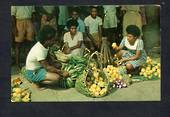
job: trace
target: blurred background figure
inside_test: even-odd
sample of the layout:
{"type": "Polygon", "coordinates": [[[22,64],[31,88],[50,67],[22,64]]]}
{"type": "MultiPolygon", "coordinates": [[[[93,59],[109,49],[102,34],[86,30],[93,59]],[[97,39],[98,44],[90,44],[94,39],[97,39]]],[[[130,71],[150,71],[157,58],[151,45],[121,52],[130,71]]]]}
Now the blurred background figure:
{"type": "Polygon", "coordinates": [[[129,25],[134,25],[138,26],[141,32],[141,35],[140,36],[144,35],[143,34],[142,30],[143,22],[141,22],[145,20],[142,20],[142,17],[141,12],[142,14],[141,6],[137,5],[122,5],[121,7],[121,11],[122,9],[124,13],[123,22],[123,36],[127,35],[126,34],[126,27],[129,25]]]}
{"type": "MultiPolygon", "coordinates": [[[[83,20],[79,17],[79,13],[78,8],[73,8],[71,12],[71,17],[67,19],[66,23],[67,25],[70,20],[76,20],[78,22],[77,31],[84,33],[85,31],[85,25],[83,20]]],[[[65,30],[68,31],[68,30],[67,26],[65,26],[65,30]]]]}
{"type": "Polygon", "coordinates": [[[59,10],[58,19],[58,37],[60,40],[60,42],[64,42],[63,41],[62,37],[63,38],[62,36],[64,35],[64,29],[66,25],[66,22],[69,17],[68,8],[67,6],[58,6],[59,10]]]}
{"type": "Polygon", "coordinates": [[[22,44],[26,52],[23,52],[26,59],[26,56],[33,44],[35,30],[34,29],[33,23],[35,16],[35,10],[34,6],[12,6],[11,8],[12,24],[12,31],[15,37],[15,59],[17,67],[20,68],[21,66],[20,56],[21,50],[20,52],[21,46],[22,44]]]}
{"type": "Polygon", "coordinates": [[[41,28],[45,25],[49,25],[53,27],[53,28],[57,30],[57,25],[56,18],[58,14],[58,10],[55,6],[51,6],[50,4],[50,6],[46,5],[47,6],[42,6],[41,9],[41,28]]]}
{"type": "Polygon", "coordinates": [[[104,10],[104,14],[103,18],[104,22],[103,23],[104,33],[110,43],[116,42],[116,32],[118,21],[116,14],[116,7],[119,7],[116,5],[103,5],[104,10]]]}

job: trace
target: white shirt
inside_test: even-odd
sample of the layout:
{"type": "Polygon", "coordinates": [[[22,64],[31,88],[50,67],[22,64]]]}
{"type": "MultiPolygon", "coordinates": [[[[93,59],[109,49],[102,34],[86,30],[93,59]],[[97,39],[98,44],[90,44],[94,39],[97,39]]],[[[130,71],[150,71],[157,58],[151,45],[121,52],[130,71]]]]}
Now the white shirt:
{"type": "MultiPolygon", "coordinates": [[[[71,47],[72,47],[77,45],[79,41],[83,41],[83,36],[82,32],[77,32],[72,40],[70,32],[68,32],[64,34],[64,43],[68,43],[68,46],[71,47]]],[[[71,55],[75,55],[80,54],[80,50],[82,49],[78,48],[76,49],[75,49],[71,51],[71,55]]]]}
{"type": "Polygon", "coordinates": [[[132,45],[130,44],[127,38],[127,36],[125,36],[121,42],[120,45],[122,47],[126,46],[125,47],[131,50],[143,50],[144,49],[143,40],[141,39],[136,39],[135,43],[132,45]]]}
{"type": "Polygon", "coordinates": [[[95,19],[91,17],[91,15],[87,16],[89,17],[86,17],[84,21],[86,27],[87,25],[89,28],[89,32],[90,34],[97,33],[98,33],[98,27],[102,25],[102,19],[98,16],[97,15],[95,19]]]}
{"type": "Polygon", "coordinates": [[[41,68],[39,67],[43,67],[42,66],[39,61],[47,59],[46,58],[48,53],[48,49],[47,49],[39,42],[37,42],[31,49],[28,54],[26,61],[26,69],[29,70],[35,70],[41,68]]]}
{"type": "Polygon", "coordinates": [[[16,19],[31,19],[32,17],[32,13],[36,11],[35,10],[34,6],[12,6],[11,9],[11,15],[17,16],[16,17],[16,19]]]}

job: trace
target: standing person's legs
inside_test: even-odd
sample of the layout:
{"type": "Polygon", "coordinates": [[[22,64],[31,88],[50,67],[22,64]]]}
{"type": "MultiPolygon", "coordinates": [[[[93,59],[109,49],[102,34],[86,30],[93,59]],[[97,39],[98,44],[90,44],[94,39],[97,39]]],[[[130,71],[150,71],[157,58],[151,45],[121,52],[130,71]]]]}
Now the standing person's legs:
{"type": "Polygon", "coordinates": [[[25,59],[29,51],[32,47],[34,43],[34,39],[35,35],[34,36],[35,32],[35,29],[31,20],[27,20],[25,21],[26,25],[26,39],[24,47],[25,47],[25,59]]]}
{"type": "Polygon", "coordinates": [[[104,31],[105,29],[105,34],[109,43],[108,44],[108,45],[110,49],[112,54],[116,53],[115,52],[112,48],[112,46],[111,46],[113,42],[116,42],[116,28],[105,28],[104,31]]]}
{"type": "Polygon", "coordinates": [[[62,25],[58,25],[58,38],[60,43],[63,43],[63,39],[64,27],[66,26],[62,25]]]}
{"type": "Polygon", "coordinates": [[[93,33],[95,34],[92,34],[94,40],[93,41],[94,44],[97,51],[101,51],[100,50],[102,39],[100,38],[98,33],[93,33]]]}
{"type": "Polygon", "coordinates": [[[105,31],[106,36],[110,44],[110,45],[114,42],[116,42],[116,28],[106,28],[105,31]]]}
{"type": "Polygon", "coordinates": [[[16,63],[16,64],[19,69],[20,65],[20,52],[21,44],[23,43],[24,39],[25,31],[25,27],[24,20],[17,20],[16,23],[17,33],[15,37],[15,49],[16,57],[15,55],[16,63]]]}
{"type": "Polygon", "coordinates": [[[83,42],[86,48],[91,49],[89,50],[93,52],[94,51],[94,47],[93,42],[89,39],[87,35],[83,35],[83,42]]]}
{"type": "Polygon", "coordinates": [[[15,61],[16,65],[20,70],[21,65],[20,67],[20,52],[21,44],[23,43],[15,42],[15,61]]]}

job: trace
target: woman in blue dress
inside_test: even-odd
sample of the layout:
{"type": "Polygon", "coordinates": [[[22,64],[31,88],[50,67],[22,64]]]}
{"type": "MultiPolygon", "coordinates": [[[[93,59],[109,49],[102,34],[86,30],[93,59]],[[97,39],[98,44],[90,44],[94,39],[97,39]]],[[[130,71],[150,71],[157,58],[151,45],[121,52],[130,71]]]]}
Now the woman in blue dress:
{"type": "Polygon", "coordinates": [[[130,25],[126,28],[127,34],[122,40],[119,46],[118,46],[115,44],[112,45],[113,49],[115,49],[117,51],[117,55],[120,60],[120,62],[121,64],[126,66],[126,68],[128,71],[129,72],[133,71],[134,69],[139,67],[143,65],[146,62],[147,56],[145,51],[144,48],[143,40],[139,38],[141,33],[139,28],[135,25],[130,25]]]}

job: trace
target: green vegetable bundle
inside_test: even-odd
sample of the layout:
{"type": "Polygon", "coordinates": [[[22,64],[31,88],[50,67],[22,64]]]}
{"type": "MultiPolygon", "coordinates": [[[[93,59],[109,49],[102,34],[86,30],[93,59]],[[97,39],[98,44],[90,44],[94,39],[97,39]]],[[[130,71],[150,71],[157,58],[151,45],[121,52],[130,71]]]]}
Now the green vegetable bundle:
{"type": "Polygon", "coordinates": [[[79,77],[83,72],[87,65],[87,61],[86,58],[80,57],[71,57],[68,62],[67,64],[64,64],[62,70],[69,72],[70,76],[67,78],[60,80],[59,85],[60,87],[65,88],[70,88],[75,86],[76,79],[79,78],[79,77]]]}

